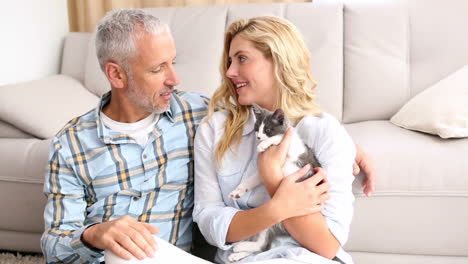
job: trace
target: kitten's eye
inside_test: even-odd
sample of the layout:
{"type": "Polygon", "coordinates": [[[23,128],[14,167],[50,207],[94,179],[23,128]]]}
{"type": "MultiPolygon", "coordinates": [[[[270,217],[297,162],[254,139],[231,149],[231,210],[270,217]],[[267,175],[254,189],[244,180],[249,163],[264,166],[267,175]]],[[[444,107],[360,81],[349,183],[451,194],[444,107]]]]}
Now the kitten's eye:
{"type": "Polygon", "coordinates": [[[265,129],[266,134],[267,133],[271,133],[271,129],[270,128],[266,128],[268,129],[265,129]]]}

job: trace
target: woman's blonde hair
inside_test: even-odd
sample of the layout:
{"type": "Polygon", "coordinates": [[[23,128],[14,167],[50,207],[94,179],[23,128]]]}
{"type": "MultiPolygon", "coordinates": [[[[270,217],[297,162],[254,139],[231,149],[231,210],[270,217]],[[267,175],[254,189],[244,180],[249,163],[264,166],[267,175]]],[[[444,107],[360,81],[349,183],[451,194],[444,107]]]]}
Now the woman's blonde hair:
{"type": "Polygon", "coordinates": [[[235,85],[225,75],[230,65],[229,54],[231,42],[235,36],[239,35],[243,38],[252,42],[255,48],[261,51],[265,57],[273,60],[275,76],[278,86],[275,108],[281,108],[294,125],[306,115],[318,115],[321,111],[319,107],[314,101],[315,97],[314,91],[316,84],[310,71],[310,54],[300,33],[293,24],[281,18],[270,16],[262,16],[248,19],[243,19],[233,22],[227,30],[224,40],[224,49],[220,69],[222,77],[222,84],[215,92],[210,102],[208,118],[212,116],[215,110],[227,111],[228,115],[225,125],[225,132],[216,148],[215,155],[216,160],[220,165],[223,155],[235,144],[240,142],[244,126],[249,118],[250,106],[238,105],[238,96],[235,85]]]}

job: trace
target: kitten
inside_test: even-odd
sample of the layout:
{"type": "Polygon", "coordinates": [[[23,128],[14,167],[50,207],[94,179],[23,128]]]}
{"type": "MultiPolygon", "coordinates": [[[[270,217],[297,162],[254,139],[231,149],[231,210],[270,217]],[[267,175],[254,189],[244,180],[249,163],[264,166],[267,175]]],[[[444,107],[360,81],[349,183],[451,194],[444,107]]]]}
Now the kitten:
{"type": "MultiPolygon", "coordinates": [[[[287,118],[282,110],[278,109],[273,113],[256,105],[252,105],[253,111],[256,117],[255,130],[257,139],[259,143],[257,147],[257,152],[263,152],[270,146],[279,144],[287,130],[290,126],[290,122],[287,118]]],[[[285,163],[282,169],[283,175],[290,175],[306,165],[310,164],[312,169],[302,178],[298,181],[303,181],[313,175],[313,168],[317,167],[321,167],[312,149],[307,146],[302,140],[297,133],[293,130],[290,146],[285,163]]],[[[242,241],[237,243],[233,248],[233,253],[228,257],[230,261],[237,261],[250,255],[255,252],[260,252],[265,250],[269,247],[273,237],[288,234],[281,223],[262,231],[256,235],[255,241],[242,241]]],[[[253,189],[261,183],[260,177],[252,176],[242,181],[236,189],[230,193],[229,197],[234,200],[238,199],[247,192],[253,189]]]]}

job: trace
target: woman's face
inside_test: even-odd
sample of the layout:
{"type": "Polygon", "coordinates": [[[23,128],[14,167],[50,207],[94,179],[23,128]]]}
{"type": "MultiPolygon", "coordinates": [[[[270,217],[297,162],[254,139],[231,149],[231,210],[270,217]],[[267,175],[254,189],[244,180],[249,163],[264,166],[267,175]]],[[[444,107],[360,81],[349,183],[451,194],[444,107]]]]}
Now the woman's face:
{"type": "Polygon", "coordinates": [[[269,58],[266,58],[260,50],[256,49],[251,41],[244,39],[241,35],[236,35],[231,42],[229,53],[230,64],[228,69],[226,75],[232,82],[235,87],[238,94],[238,102],[242,105],[248,105],[257,104],[262,107],[272,111],[276,101],[277,92],[278,86],[275,78],[273,61],[269,58]]]}

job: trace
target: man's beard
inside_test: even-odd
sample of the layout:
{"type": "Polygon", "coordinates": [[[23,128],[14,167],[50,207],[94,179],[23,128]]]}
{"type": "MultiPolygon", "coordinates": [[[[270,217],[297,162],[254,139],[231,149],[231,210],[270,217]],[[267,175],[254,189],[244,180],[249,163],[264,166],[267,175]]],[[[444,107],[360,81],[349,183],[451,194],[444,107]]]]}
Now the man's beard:
{"type": "MultiPolygon", "coordinates": [[[[169,107],[169,105],[167,106],[155,105],[152,98],[146,95],[139,90],[136,86],[134,81],[131,76],[129,76],[128,81],[128,85],[127,89],[126,94],[129,100],[136,105],[141,108],[148,112],[153,113],[159,114],[163,113],[167,111],[169,107]]],[[[172,90],[172,87],[166,87],[165,91],[166,90],[172,90]]]]}

